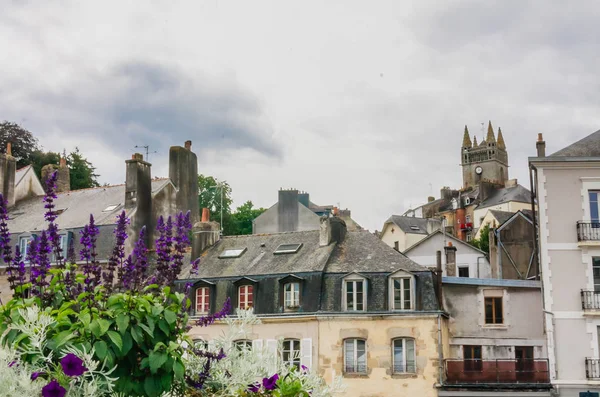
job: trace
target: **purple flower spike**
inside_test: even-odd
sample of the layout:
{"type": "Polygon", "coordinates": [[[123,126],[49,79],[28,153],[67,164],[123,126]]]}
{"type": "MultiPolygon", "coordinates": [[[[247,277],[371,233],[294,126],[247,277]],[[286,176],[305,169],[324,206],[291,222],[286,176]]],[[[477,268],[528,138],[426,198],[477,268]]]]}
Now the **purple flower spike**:
{"type": "Polygon", "coordinates": [[[57,381],[58,380],[52,380],[51,382],[42,388],[42,397],[64,397],[66,394],[66,389],[60,385],[57,381]]]}
{"type": "Polygon", "coordinates": [[[248,391],[254,393],[258,393],[260,390],[261,385],[259,383],[255,383],[250,385],[249,384],[248,391]]]}
{"type": "Polygon", "coordinates": [[[127,227],[130,222],[126,215],[125,211],[122,211],[117,217],[117,225],[114,231],[116,243],[108,262],[107,271],[103,274],[104,284],[107,290],[107,294],[111,294],[113,287],[115,269],[117,270],[118,276],[121,281],[123,278],[124,266],[125,250],[124,245],[127,238],[127,227]]]}
{"type": "Polygon", "coordinates": [[[70,353],[61,359],[61,364],[63,371],[65,375],[73,377],[74,376],[79,376],[88,370],[83,365],[83,361],[75,355],[70,353]]]}
{"type": "Polygon", "coordinates": [[[213,324],[217,320],[227,316],[231,311],[231,301],[229,297],[228,297],[225,302],[224,306],[219,312],[212,314],[207,315],[202,317],[196,321],[196,326],[207,326],[213,324]]]}
{"type": "Polygon", "coordinates": [[[277,386],[276,383],[279,378],[279,376],[278,374],[274,374],[272,377],[268,378],[263,378],[263,382],[262,380],[263,385],[266,390],[273,390],[278,387],[277,386]]]}

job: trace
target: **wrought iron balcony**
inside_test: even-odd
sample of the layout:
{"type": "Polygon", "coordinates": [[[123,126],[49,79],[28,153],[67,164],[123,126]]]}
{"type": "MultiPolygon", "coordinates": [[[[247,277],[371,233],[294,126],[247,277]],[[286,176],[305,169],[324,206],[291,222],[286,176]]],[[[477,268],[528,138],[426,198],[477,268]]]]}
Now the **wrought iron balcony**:
{"type": "Polygon", "coordinates": [[[592,222],[578,221],[576,226],[577,228],[577,237],[579,242],[596,242],[600,243],[600,222],[592,222]]]}
{"type": "Polygon", "coordinates": [[[600,292],[591,290],[581,290],[582,310],[600,310],[600,292]]]}
{"type": "Polygon", "coordinates": [[[585,359],[586,371],[586,378],[590,380],[600,380],[600,359],[587,358],[585,359]]]}
{"type": "Polygon", "coordinates": [[[547,359],[507,359],[487,360],[473,359],[475,360],[448,359],[446,362],[446,384],[453,385],[494,384],[529,384],[544,385],[550,383],[549,364],[547,359]]]}

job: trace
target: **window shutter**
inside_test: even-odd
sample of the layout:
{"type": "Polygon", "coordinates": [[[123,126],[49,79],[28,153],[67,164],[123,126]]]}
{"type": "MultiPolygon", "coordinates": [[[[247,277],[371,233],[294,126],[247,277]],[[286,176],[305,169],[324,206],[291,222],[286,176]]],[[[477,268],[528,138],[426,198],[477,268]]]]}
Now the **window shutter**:
{"type": "Polygon", "coordinates": [[[301,356],[301,365],[303,365],[309,368],[313,367],[312,366],[312,339],[310,338],[303,338],[301,342],[301,348],[300,352],[301,356]]]}
{"type": "Polygon", "coordinates": [[[216,348],[216,344],[214,340],[211,340],[207,342],[208,347],[208,351],[210,352],[214,352],[216,348]]]}
{"type": "Polygon", "coordinates": [[[274,339],[267,339],[266,342],[267,352],[268,356],[266,361],[267,363],[267,372],[271,373],[275,372],[277,368],[278,354],[278,341],[274,339]]]}
{"type": "Polygon", "coordinates": [[[261,339],[257,339],[252,341],[252,350],[256,352],[261,352],[263,348],[263,340],[261,339]]]}

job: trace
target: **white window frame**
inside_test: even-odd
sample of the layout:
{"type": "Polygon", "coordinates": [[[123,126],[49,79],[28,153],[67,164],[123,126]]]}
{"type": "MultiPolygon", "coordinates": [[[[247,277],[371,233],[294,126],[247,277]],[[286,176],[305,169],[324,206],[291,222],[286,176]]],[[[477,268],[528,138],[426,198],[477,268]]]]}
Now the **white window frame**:
{"type": "Polygon", "coordinates": [[[416,362],[416,343],[415,339],[411,338],[396,338],[392,340],[392,372],[396,374],[411,373],[417,373],[416,362]],[[401,341],[402,345],[402,349],[403,371],[396,371],[396,356],[395,352],[396,346],[396,342],[400,342],[401,341]],[[408,371],[407,354],[407,341],[411,341],[413,344],[413,352],[414,356],[412,357],[413,367],[413,371],[408,371]]]}
{"type": "Polygon", "coordinates": [[[472,239],[473,235],[472,237],[472,232],[467,232],[466,236],[466,240],[467,242],[471,242],[473,238],[472,239]]]}
{"type": "Polygon", "coordinates": [[[20,237],[19,240],[19,247],[23,262],[27,262],[27,259],[26,259],[29,247],[29,245],[32,241],[32,237],[28,236],[24,237],[20,237]]]}
{"type": "Polygon", "coordinates": [[[290,338],[283,340],[282,349],[282,359],[283,363],[289,366],[294,366],[298,369],[300,369],[302,359],[301,352],[301,340],[297,339],[290,338]],[[289,348],[286,350],[286,344],[289,344],[289,348]],[[285,358],[286,354],[288,355],[287,360],[285,358]]]}
{"type": "Polygon", "coordinates": [[[290,282],[284,284],[284,307],[287,309],[291,309],[299,307],[300,303],[300,282],[290,282]],[[290,291],[288,291],[288,287],[290,287],[290,291]]]}
{"type": "Polygon", "coordinates": [[[240,350],[243,351],[252,351],[253,347],[253,341],[248,339],[239,339],[234,341],[233,342],[234,346],[240,350]]]}
{"type": "Polygon", "coordinates": [[[401,271],[389,277],[389,307],[394,311],[405,311],[414,310],[415,306],[415,287],[414,276],[408,273],[401,271]],[[401,280],[400,284],[400,288],[402,300],[402,307],[398,308],[396,307],[394,298],[395,290],[394,281],[401,280]],[[404,280],[409,279],[410,297],[409,307],[405,307],[404,292],[404,280]]]}
{"type": "Polygon", "coordinates": [[[368,357],[367,342],[365,339],[355,338],[343,339],[343,372],[347,374],[368,374],[368,357]],[[364,354],[365,358],[364,363],[364,371],[359,371],[358,354],[358,342],[364,342],[364,354]],[[353,353],[352,362],[353,362],[352,366],[353,370],[348,372],[347,362],[347,358],[348,354],[346,345],[350,340],[353,344],[353,348],[352,355],[353,353]]]}
{"type": "Polygon", "coordinates": [[[210,311],[210,287],[202,286],[204,287],[198,287],[196,290],[195,298],[196,296],[195,305],[195,311],[196,315],[201,314],[208,314],[210,311]],[[208,310],[199,310],[198,305],[198,298],[201,297],[202,298],[202,302],[200,307],[203,308],[207,305],[208,305],[208,310]],[[199,295],[200,291],[202,293],[199,297],[199,295]]]}
{"type": "Polygon", "coordinates": [[[238,288],[238,308],[243,310],[247,310],[254,307],[255,297],[255,289],[253,285],[251,284],[243,284],[245,285],[240,285],[238,288]],[[242,300],[241,297],[244,296],[246,304],[243,308],[241,304],[242,300]],[[252,304],[248,306],[248,298],[251,294],[252,298],[252,304]],[[248,288],[252,289],[252,293],[248,293],[248,288]],[[243,295],[242,293],[242,289],[245,289],[245,293],[243,295]]]}
{"type": "Polygon", "coordinates": [[[344,278],[342,285],[342,310],[347,311],[360,312],[367,311],[367,285],[366,278],[354,274],[344,278]],[[356,286],[358,283],[362,283],[362,310],[358,310],[354,309],[352,310],[348,309],[347,304],[347,284],[353,283],[353,307],[356,308],[358,303],[357,299],[356,286]]]}

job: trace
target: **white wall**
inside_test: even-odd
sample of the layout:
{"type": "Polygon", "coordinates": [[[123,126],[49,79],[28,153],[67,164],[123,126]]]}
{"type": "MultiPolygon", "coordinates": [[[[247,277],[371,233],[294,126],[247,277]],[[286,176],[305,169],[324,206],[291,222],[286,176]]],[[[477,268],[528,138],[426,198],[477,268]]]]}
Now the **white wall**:
{"type": "Polygon", "coordinates": [[[457,275],[459,267],[469,266],[469,277],[474,278],[487,278],[491,277],[491,270],[489,262],[483,253],[468,245],[446,236],[446,242],[444,242],[444,237],[442,233],[438,233],[422,243],[405,254],[411,259],[421,265],[431,267],[436,267],[436,251],[442,251],[442,264],[444,276],[446,275],[445,267],[446,263],[444,248],[450,240],[457,249],[456,253],[457,275]]]}

